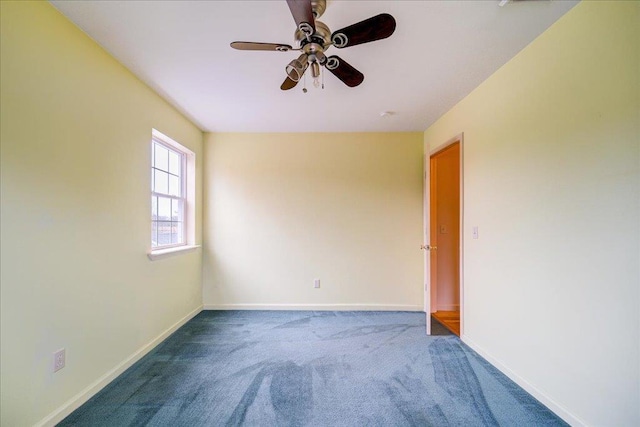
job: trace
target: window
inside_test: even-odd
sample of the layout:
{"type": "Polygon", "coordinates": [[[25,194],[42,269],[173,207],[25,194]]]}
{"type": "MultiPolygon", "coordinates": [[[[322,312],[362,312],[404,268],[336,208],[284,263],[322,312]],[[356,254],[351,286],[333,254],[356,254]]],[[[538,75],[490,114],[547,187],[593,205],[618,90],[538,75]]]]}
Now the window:
{"type": "Polygon", "coordinates": [[[167,249],[193,245],[193,221],[196,217],[192,215],[193,207],[193,183],[194,171],[194,153],[173,140],[153,129],[151,152],[151,253],[167,249]]]}

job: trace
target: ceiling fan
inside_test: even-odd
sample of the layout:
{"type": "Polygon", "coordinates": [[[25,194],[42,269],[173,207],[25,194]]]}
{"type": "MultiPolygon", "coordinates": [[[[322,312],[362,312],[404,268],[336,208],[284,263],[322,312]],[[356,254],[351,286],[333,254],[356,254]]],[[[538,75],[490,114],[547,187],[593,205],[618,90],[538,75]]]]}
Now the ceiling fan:
{"type": "Polygon", "coordinates": [[[310,67],[315,87],[319,86],[320,67],[323,66],[349,87],[356,87],[364,81],[364,75],[348,63],[336,55],[326,56],[325,51],[332,46],[340,49],[386,38],[392,35],[396,27],[396,20],[389,14],[383,13],[341,29],[332,33],[327,25],[317,20],[326,10],[326,0],[286,0],[297,27],[294,37],[299,46],[298,49],[286,44],[236,41],[231,43],[232,48],[240,50],[271,51],[285,52],[292,51],[298,51],[302,52],[299,57],[288,64],[285,69],[287,76],[281,87],[282,91],[294,88],[310,67]]]}

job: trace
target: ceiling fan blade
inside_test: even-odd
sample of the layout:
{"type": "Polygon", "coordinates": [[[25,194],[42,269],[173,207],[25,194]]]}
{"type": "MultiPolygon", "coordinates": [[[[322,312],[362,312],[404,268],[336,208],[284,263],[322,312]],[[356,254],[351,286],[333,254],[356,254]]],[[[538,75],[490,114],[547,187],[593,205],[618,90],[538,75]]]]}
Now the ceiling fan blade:
{"type": "Polygon", "coordinates": [[[315,31],[315,22],[313,14],[311,0],[286,0],[295,22],[299,29],[306,35],[311,36],[315,31]]]}
{"type": "Polygon", "coordinates": [[[236,41],[231,43],[230,46],[235,49],[239,50],[260,51],[278,51],[285,52],[293,49],[292,46],[284,44],[254,42],[236,41]]]}
{"type": "Polygon", "coordinates": [[[362,83],[364,79],[364,75],[348,63],[337,56],[332,56],[327,58],[325,66],[328,70],[349,87],[355,87],[362,83]]]}
{"type": "Polygon", "coordinates": [[[293,88],[299,83],[287,77],[281,86],[281,90],[289,90],[293,88]]]}
{"type": "Polygon", "coordinates": [[[339,48],[343,48],[387,38],[394,33],[396,26],[396,20],[389,14],[383,13],[336,31],[332,34],[331,39],[335,47],[339,48]]]}

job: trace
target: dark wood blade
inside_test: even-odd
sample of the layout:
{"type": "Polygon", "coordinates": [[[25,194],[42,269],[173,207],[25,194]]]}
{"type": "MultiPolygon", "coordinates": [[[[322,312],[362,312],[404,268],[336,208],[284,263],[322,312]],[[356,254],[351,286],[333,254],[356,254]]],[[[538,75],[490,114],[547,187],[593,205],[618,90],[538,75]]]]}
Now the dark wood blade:
{"type": "Polygon", "coordinates": [[[337,56],[332,56],[327,58],[326,67],[329,71],[348,86],[353,87],[360,85],[364,79],[364,75],[348,63],[337,56]]]}
{"type": "Polygon", "coordinates": [[[283,83],[282,82],[281,89],[284,90],[289,90],[293,88],[297,85],[298,82],[294,81],[288,77],[287,77],[283,83]]]}
{"type": "Polygon", "coordinates": [[[235,49],[241,50],[258,51],[280,51],[285,52],[291,50],[292,46],[284,44],[253,42],[236,41],[231,43],[230,46],[235,49]]]}
{"type": "Polygon", "coordinates": [[[312,9],[311,0],[287,0],[288,5],[295,22],[296,22],[297,28],[301,29],[304,33],[308,33],[303,29],[306,23],[307,28],[310,28],[311,32],[309,35],[313,34],[315,31],[315,22],[312,9]]]}
{"type": "Polygon", "coordinates": [[[396,20],[389,14],[384,13],[370,18],[339,30],[335,31],[332,35],[331,39],[335,47],[342,48],[370,42],[386,38],[394,33],[396,26],[396,20]]]}

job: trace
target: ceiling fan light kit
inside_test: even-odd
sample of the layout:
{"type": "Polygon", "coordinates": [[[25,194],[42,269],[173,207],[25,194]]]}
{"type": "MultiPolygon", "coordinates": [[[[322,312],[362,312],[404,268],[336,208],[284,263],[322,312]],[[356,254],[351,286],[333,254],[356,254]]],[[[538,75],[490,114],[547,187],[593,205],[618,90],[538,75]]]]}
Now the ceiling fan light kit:
{"type": "MultiPolygon", "coordinates": [[[[349,87],[359,86],[364,81],[364,75],[337,55],[326,56],[325,51],[332,46],[340,49],[387,38],[392,35],[396,27],[395,19],[391,15],[383,13],[341,29],[332,33],[327,25],[317,20],[326,10],[326,0],[286,0],[297,27],[294,34],[294,38],[298,44],[298,49],[286,44],[235,41],[231,43],[231,47],[240,50],[256,50],[286,52],[293,50],[302,52],[297,59],[292,60],[285,68],[287,77],[281,86],[282,91],[294,88],[310,67],[315,87],[319,87],[319,78],[321,74],[321,67],[324,67],[349,87]]],[[[302,91],[306,93],[306,86],[302,91]]]]}

